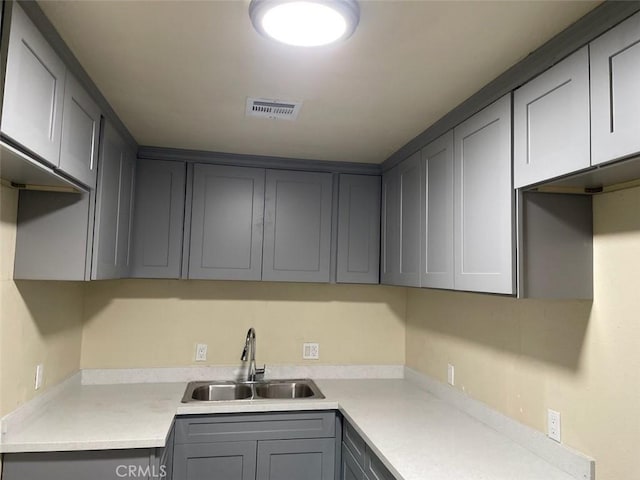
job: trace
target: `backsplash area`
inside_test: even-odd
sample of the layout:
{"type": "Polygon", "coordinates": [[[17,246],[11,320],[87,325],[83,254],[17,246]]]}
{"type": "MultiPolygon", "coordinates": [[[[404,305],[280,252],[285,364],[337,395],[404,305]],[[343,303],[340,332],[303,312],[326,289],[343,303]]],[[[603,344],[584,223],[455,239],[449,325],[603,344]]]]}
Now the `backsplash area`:
{"type": "Polygon", "coordinates": [[[261,364],[404,364],[406,292],[405,288],[355,285],[301,284],[288,283],[155,280],[94,281],[85,286],[82,368],[128,368],[200,365],[239,365],[247,328],[254,326],[257,336],[257,362],[261,364]],[[303,342],[319,342],[319,360],[302,360],[303,342]],[[207,361],[194,362],[195,346],[199,343],[208,345],[207,361]]]}
{"type": "Polygon", "coordinates": [[[557,301],[517,300],[505,297],[415,289],[408,290],[406,365],[447,383],[447,363],[455,366],[455,387],[495,409],[545,433],[547,408],[562,413],[562,442],[596,459],[598,479],[622,479],[637,471],[637,453],[634,448],[640,440],[640,355],[638,340],[640,336],[640,297],[637,285],[640,268],[640,187],[594,197],[594,301],[557,301]]]}

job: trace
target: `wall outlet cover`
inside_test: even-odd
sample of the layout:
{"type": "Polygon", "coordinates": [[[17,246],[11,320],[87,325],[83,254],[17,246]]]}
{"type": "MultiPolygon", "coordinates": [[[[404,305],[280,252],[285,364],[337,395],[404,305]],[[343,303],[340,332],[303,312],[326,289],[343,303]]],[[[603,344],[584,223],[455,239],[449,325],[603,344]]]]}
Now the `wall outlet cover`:
{"type": "Polygon", "coordinates": [[[319,359],[319,344],[317,343],[304,343],[303,346],[303,359],[315,359],[315,360],[319,359]]]}
{"type": "Polygon", "coordinates": [[[548,436],[553,440],[559,443],[561,442],[561,417],[560,413],[551,409],[548,409],[548,436]]]}
{"type": "Polygon", "coordinates": [[[35,389],[37,390],[41,387],[43,382],[44,366],[43,364],[39,364],[36,366],[35,383],[35,389]]]}
{"type": "Polygon", "coordinates": [[[195,357],[195,361],[206,361],[207,357],[207,344],[197,344],[196,347],[195,357]]]}
{"type": "Polygon", "coordinates": [[[453,386],[455,385],[455,368],[452,364],[448,364],[447,378],[450,385],[453,386]]]}

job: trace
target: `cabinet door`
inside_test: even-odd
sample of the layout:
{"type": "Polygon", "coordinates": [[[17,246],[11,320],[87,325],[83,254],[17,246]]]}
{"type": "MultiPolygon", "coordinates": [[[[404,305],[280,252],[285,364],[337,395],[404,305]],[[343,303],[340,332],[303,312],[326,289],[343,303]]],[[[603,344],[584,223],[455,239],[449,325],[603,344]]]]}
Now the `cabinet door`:
{"type": "Polygon", "coordinates": [[[513,217],[514,197],[511,179],[511,98],[509,94],[478,113],[454,129],[454,243],[455,289],[463,290],[509,294],[515,293],[513,217]]]}
{"type": "Polygon", "coordinates": [[[342,446],[341,457],[341,480],[365,480],[365,475],[363,470],[356,460],[354,456],[347,446],[343,442],[342,446]]]}
{"type": "Polygon", "coordinates": [[[421,166],[420,151],[414,154],[399,165],[399,195],[400,199],[399,230],[400,237],[399,242],[399,265],[398,284],[408,286],[420,286],[420,280],[420,178],[421,166]]]}
{"type": "Polygon", "coordinates": [[[136,167],[135,184],[135,205],[132,235],[132,255],[131,276],[145,278],[180,278],[181,268],[185,191],[186,164],[182,162],[147,160],[138,160],[136,167]]]}
{"type": "Polygon", "coordinates": [[[588,48],[584,47],[580,50],[523,86],[514,92],[514,187],[519,188],[580,170],[590,166],[590,140],[589,69],[588,48]]]}
{"type": "Polygon", "coordinates": [[[338,225],[337,274],[337,283],[370,283],[377,284],[379,280],[380,250],[380,177],[376,176],[352,175],[340,175],[338,225]]]}
{"type": "Polygon", "coordinates": [[[59,165],[63,103],[65,83],[66,67],[19,5],[14,2],[7,60],[4,99],[2,117],[2,133],[43,159],[55,166],[59,165]]]}
{"type": "Polygon", "coordinates": [[[453,137],[453,130],[427,145],[422,151],[421,232],[421,287],[453,289],[454,285],[454,275],[453,271],[454,259],[453,219],[454,215],[453,202],[454,198],[453,137]]]}
{"type": "Polygon", "coordinates": [[[66,79],[62,125],[62,135],[59,167],[65,173],[91,188],[95,189],[98,157],[98,147],[101,112],[98,106],[73,76],[68,72],[66,79]]]}
{"type": "Polygon", "coordinates": [[[330,277],[331,220],[332,206],[332,174],[326,173],[268,170],[266,176],[265,203],[265,227],[262,280],[312,282],[328,282],[330,277]]]}
{"type": "Polygon", "coordinates": [[[323,438],[319,439],[281,440],[258,441],[257,470],[256,480],[334,480],[335,474],[335,438],[323,438]]]}
{"type": "Polygon", "coordinates": [[[640,92],[637,87],[640,82],[640,14],[636,14],[592,42],[589,46],[590,54],[591,102],[592,165],[596,165],[635,154],[640,151],[640,92]]]}
{"type": "Polygon", "coordinates": [[[173,480],[256,480],[256,441],[246,441],[244,442],[227,442],[196,444],[184,444],[176,445],[174,449],[173,480]]]}
{"type": "Polygon", "coordinates": [[[189,264],[189,279],[200,279],[261,280],[263,224],[264,180],[265,171],[261,169],[212,165],[195,165],[194,172],[189,264]]]}
{"type": "Polygon", "coordinates": [[[382,180],[382,223],[381,228],[382,232],[381,253],[381,283],[390,285],[394,285],[398,284],[399,267],[399,254],[400,250],[399,241],[400,237],[399,233],[400,217],[399,174],[398,176],[399,169],[397,166],[383,174],[382,180]]]}
{"type": "Polygon", "coordinates": [[[95,280],[100,279],[119,278],[126,275],[129,264],[129,235],[131,215],[135,158],[133,152],[125,145],[124,141],[109,123],[105,123],[101,144],[100,165],[100,170],[97,190],[93,264],[91,278],[95,280]]]}

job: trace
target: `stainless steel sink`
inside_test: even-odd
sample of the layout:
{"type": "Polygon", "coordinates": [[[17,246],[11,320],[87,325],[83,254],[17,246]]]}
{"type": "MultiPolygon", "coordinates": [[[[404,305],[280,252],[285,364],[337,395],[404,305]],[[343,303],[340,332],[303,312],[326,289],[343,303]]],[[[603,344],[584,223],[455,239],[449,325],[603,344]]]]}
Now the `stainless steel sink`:
{"type": "Polygon", "coordinates": [[[187,403],[209,401],[233,401],[275,399],[320,399],[325,398],[315,383],[310,379],[298,379],[294,380],[272,380],[253,382],[216,381],[200,382],[190,382],[187,386],[182,402],[187,403]]]}

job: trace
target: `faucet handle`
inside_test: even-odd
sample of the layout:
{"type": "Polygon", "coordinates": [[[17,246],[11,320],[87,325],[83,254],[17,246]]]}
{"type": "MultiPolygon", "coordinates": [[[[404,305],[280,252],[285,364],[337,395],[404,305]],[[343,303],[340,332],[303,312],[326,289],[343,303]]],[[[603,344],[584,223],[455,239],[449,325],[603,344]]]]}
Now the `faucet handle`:
{"type": "Polygon", "coordinates": [[[264,377],[266,370],[266,364],[264,364],[262,368],[256,368],[255,374],[256,380],[260,379],[260,380],[264,379],[264,377]]]}

